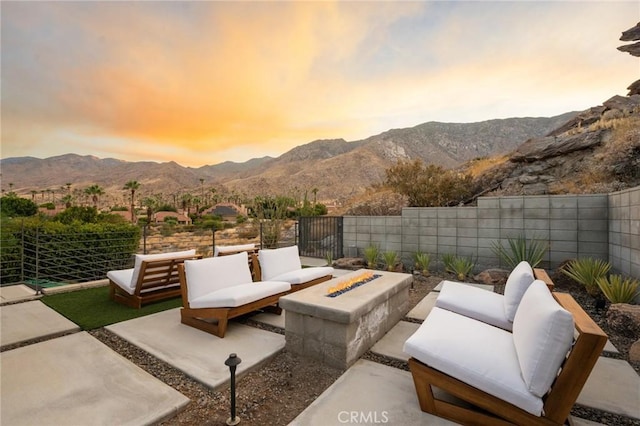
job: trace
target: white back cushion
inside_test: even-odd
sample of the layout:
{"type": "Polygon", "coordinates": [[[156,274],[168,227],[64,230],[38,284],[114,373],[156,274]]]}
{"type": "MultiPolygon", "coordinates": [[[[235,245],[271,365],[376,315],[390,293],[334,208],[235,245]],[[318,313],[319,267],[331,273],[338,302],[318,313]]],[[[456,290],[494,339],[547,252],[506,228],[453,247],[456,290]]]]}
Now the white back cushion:
{"type": "Polygon", "coordinates": [[[533,270],[528,262],[522,260],[512,271],[507,280],[504,291],[504,305],[505,315],[508,320],[513,322],[517,310],[520,302],[523,296],[535,278],[534,277],[533,270]]]}
{"type": "Polygon", "coordinates": [[[557,303],[543,281],[535,280],[528,288],[521,301],[513,323],[513,340],[524,380],[530,392],[541,397],[547,392],[556,376],[562,363],[571,347],[574,335],[574,323],[572,315],[557,303]]]}
{"type": "Polygon", "coordinates": [[[298,254],[298,246],[283,247],[285,248],[260,250],[258,253],[258,257],[261,270],[261,280],[266,281],[272,280],[275,277],[293,271],[298,270],[302,268],[300,258],[298,254]]]}
{"type": "Polygon", "coordinates": [[[188,296],[188,300],[191,301],[207,294],[223,288],[244,284],[251,283],[252,279],[248,264],[248,254],[244,252],[233,255],[214,257],[196,260],[188,260],[184,262],[188,296]]]}
{"type": "Polygon", "coordinates": [[[134,269],[131,282],[131,288],[135,290],[136,284],[138,279],[141,266],[143,261],[148,261],[168,259],[181,257],[192,256],[196,256],[196,249],[174,252],[154,254],[136,254],[135,256],[134,269]]]}
{"type": "Polygon", "coordinates": [[[221,253],[227,253],[234,252],[251,250],[255,249],[255,244],[251,243],[251,244],[236,245],[222,246],[218,246],[216,245],[214,249],[214,256],[218,256],[221,253]]]}

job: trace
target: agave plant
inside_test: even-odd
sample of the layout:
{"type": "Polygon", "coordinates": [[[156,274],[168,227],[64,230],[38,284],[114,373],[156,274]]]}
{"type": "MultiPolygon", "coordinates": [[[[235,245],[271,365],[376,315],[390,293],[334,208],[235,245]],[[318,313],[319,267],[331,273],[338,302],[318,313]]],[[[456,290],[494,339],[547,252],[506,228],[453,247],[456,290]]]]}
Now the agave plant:
{"type": "Polygon", "coordinates": [[[454,272],[453,269],[453,263],[456,257],[455,254],[449,253],[444,253],[441,258],[443,263],[445,272],[454,272]]]}
{"type": "Polygon", "coordinates": [[[612,303],[629,303],[633,301],[638,294],[640,294],[640,280],[629,278],[625,278],[620,275],[613,275],[613,274],[608,277],[601,277],[597,280],[597,284],[604,295],[612,303]]]}
{"type": "Polygon", "coordinates": [[[373,269],[377,267],[377,264],[380,251],[378,247],[375,245],[370,245],[364,249],[364,256],[367,263],[368,268],[373,269]]]}
{"type": "Polygon", "coordinates": [[[398,261],[398,257],[396,252],[394,251],[389,251],[382,253],[382,255],[383,261],[385,266],[388,271],[393,271],[395,268],[396,264],[398,261]]]}
{"type": "Polygon", "coordinates": [[[610,263],[600,259],[586,258],[580,258],[571,261],[564,266],[560,271],[577,282],[585,286],[586,291],[592,296],[597,298],[600,294],[600,288],[598,284],[598,279],[605,278],[611,267],[610,263]]]}
{"type": "Polygon", "coordinates": [[[470,274],[474,267],[475,263],[472,259],[465,257],[459,257],[455,256],[452,263],[452,270],[456,275],[457,279],[460,281],[464,281],[469,273],[470,274]]]}
{"type": "Polygon", "coordinates": [[[503,247],[500,243],[494,241],[492,244],[492,251],[508,266],[512,269],[522,261],[527,261],[532,267],[536,267],[543,260],[548,248],[548,243],[534,238],[529,241],[522,235],[515,238],[507,238],[508,248],[503,247]]]}
{"type": "Polygon", "coordinates": [[[421,252],[419,251],[415,253],[414,257],[416,269],[419,269],[424,276],[429,276],[429,269],[431,257],[428,253],[421,252]]]}

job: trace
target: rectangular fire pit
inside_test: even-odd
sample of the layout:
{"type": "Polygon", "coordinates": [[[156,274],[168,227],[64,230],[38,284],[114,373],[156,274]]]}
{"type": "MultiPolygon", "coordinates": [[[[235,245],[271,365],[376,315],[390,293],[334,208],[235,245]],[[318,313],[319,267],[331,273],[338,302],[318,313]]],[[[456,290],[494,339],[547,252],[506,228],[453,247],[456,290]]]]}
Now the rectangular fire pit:
{"type": "Polygon", "coordinates": [[[359,270],[280,298],[280,306],[286,310],[285,325],[286,348],[291,352],[311,357],[329,365],[340,368],[347,368],[374,344],[407,313],[409,304],[409,288],[413,278],[410,274],[365,270],[359,270]],[[334,297],[327,297],[329,288],[359,276],[366,272],[380,276],[368,282],[334,297]]]}

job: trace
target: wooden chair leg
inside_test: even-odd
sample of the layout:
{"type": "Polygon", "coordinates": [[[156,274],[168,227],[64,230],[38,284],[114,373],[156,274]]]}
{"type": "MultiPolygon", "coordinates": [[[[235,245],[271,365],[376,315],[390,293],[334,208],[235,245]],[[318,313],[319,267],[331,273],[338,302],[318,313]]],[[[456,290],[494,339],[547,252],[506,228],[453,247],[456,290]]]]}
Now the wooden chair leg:
{"type": "Polygon", "coordinates": [[[412,375],[416,392],[421,410],[428,413],[436,414],[436,409],[433,392],[431,386],[427,381],[425,376],[423,375],[413,359],[412,357],[408,362],[412,375]]]}

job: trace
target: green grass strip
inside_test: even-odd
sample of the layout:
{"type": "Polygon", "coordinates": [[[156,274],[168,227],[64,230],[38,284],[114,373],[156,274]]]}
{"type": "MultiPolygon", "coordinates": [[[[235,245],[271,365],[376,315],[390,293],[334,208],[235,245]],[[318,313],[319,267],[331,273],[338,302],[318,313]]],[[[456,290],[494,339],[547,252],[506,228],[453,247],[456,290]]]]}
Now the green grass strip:
{"type": "Polygon", "coordinates": [[[182,307],[182,301],[180,297],[146,305],[139,309],[130,308],[110,300],[109,295],[109,287],[107,286],[44,296],[41,301],[85,330],[90,330],[170,309],[182,307]]]}

